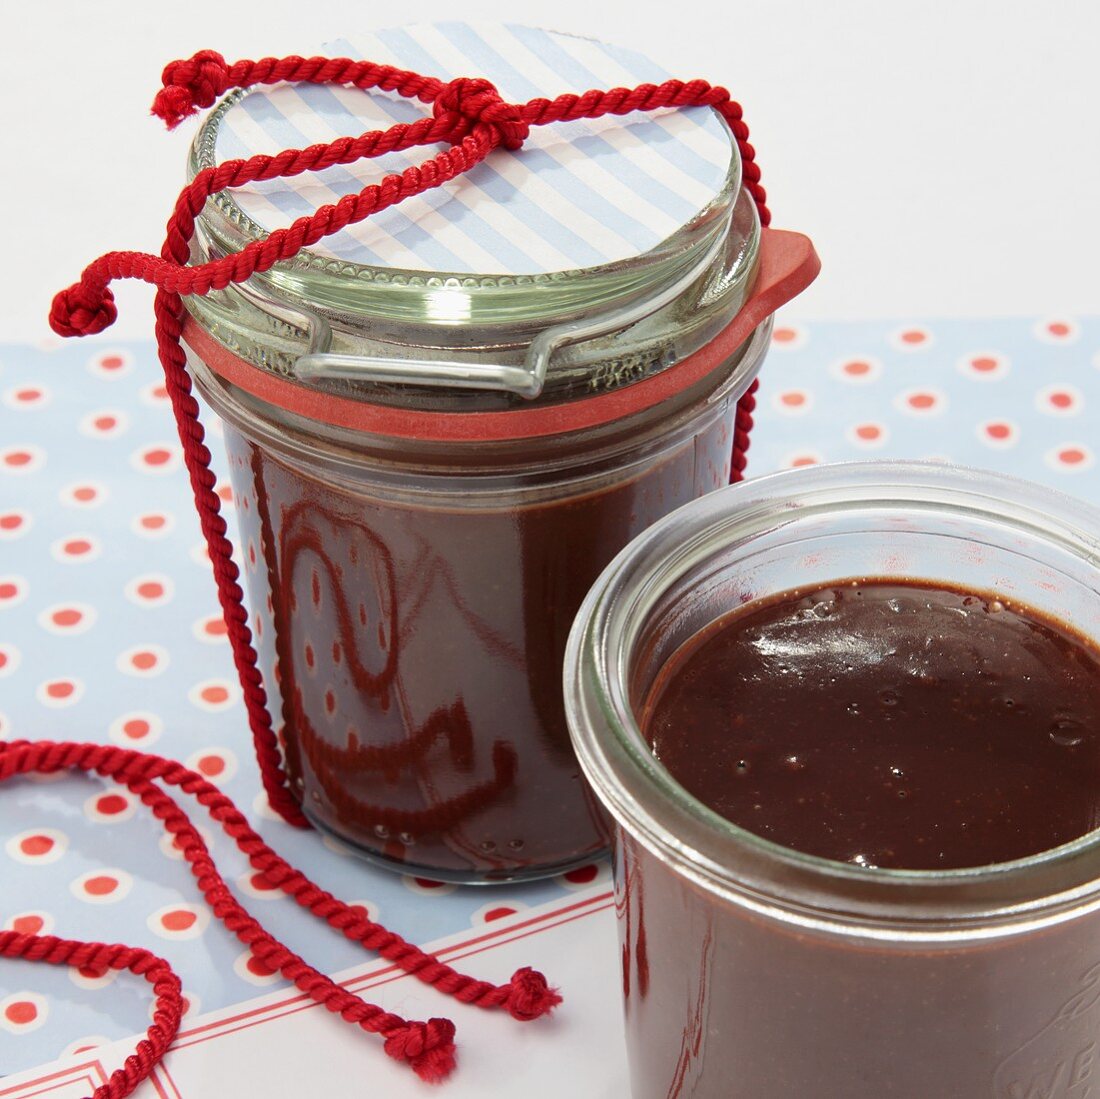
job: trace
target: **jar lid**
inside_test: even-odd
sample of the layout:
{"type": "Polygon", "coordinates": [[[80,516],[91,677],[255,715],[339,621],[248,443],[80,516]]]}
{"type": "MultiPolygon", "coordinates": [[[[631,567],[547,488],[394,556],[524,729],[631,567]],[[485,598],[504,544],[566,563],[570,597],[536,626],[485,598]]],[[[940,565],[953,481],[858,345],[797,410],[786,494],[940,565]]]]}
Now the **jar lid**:
{"type": "MultiPolygon", "coordinates": [[[[521,151],[504,150],[447,184],[326,237],[311,249],[313,256],[390,269],[464,275],[545,275],[629,260],[649,252],[682,229],[719,198],[737,164],[736,147],[724,120],[711,109],[691,107],[533,127],[521,151]]],[[[664,81],[671,76],[641,54],[589,39],[509,24],[448,22],[387,30],[325,44],[325,53],[412,69],[447,80],[470,75],[486,76],[510,103],[596,88],[664,81]]],[[[423,118],[424,105],[400,97],[314,83],[262,87],[229,98],[211,120],[199,154],[203,166],[322,143],[423,118]]],[[[256,234],[289,226],[295,219],[360,190],[384,173],[397,173],[423,159],[416,149],[304,174],[258,182],[221,199],[245,230],[256,234]]]]}
{"type": "MultiPolygon", "coordinates": [[[[589,397],[646,379],[693,354],[727,325],[750,296],[759,260],[760,223],[754,203],[743,187],[737,141],[722,115],[710,108],[677,108],[534,126],[518,151],[501,148],[455,179],[346,228],[245,282],[186,302],[198,323],[241,359],[322,393],[380,404],[451,411],[488,411],[589,397]]],[[[583,38],[513,25],[449,22],[396,29],[328,44],[328,53],[391,64],[442,79],[486,76],[509,102],[668,79],[659,66],[635,52],[583,38]]],[[[425,105],[397,94],[307,83],[258,86],[228,95],[209,116],[191,148],[191,175],[236,158],[283,152],[424,118],[425,105]]],[[[413,149],[221,192],[210,199],[196,223],[195,259],[229,254],[426,157],[428,150],[413,149]]]]}

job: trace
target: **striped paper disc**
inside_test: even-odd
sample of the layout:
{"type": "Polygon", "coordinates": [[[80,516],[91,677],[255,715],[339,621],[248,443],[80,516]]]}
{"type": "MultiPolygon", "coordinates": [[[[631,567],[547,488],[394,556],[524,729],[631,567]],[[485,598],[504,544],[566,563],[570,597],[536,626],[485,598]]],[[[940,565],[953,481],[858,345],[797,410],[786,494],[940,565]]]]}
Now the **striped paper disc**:
{"type": "MultiPolygon", "coordinates": [[[[545,274],[625,260],[652,250],[693,218],[723,191],[735,152],[731,136],[720,116],[705,107],[533,127],[522,150],[498,150],[464,177],[325,238],[312,252],[365,265],[462,274],[545,274]]],[[[513,25],[448,22],[389,30],[327,43],[324,53],[393,64],[447,80],[460,76],[486,76],[509,101],[667,80],[670,74],[640,54],[587,39],[513,25]]],[[[310,85],[281,85],[250,92],[226,112],[217,130],[216,153],[219,161],[324,142],[424,117],[426,105],[384,93],[310,85]]],[[[296,177],[255,183],[233,194],[244,213],[266,230],[285,227],[293,221],[433,154],[437,147],[425,147],[296,177]]]]}

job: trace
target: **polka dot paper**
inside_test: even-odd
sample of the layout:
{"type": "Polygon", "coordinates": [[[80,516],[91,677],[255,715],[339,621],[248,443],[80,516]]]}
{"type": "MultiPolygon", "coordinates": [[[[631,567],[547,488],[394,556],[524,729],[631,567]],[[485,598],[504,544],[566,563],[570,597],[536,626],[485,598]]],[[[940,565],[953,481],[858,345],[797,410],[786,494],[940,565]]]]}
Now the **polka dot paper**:
{"type": "MultiPolygon", "coordinates": [[[[466,889],[372,869],[334,841],[281,824],[262,797],[224,630],[152,344],[77,340],[54,348],[0,347],[0,736],[88,740],[150,750],[185,762],[225,789],[274,848],[326,887],[416,941],[428,941],[508,916],[610,878],[605,863],[531,886],[466,889]]],[[[778,319],[763,377],[749,467],[751,475],[817,462],[872,457],[936,458],[993,468],[1100,502],[1094,417],[1100,406],[1100,317],[804,324],[778,319]]],[[[63,775],[13,781],[0,788],[0,927],[139,944],[167,957],[181,975],[191,1014],[229,1005],[281,984],[281,979],[250,959],[204,905],[179,851],[128,790],[91,777],[63,775]]],[[[13,1072],[145,1028],[152,1000],[144,984],[125,975],[0,963],[0,1071],[13,1072]]],[[[237,897],[274,933],[326,972],[359,964],[362,952],[305,915],[249,865],[198,809],[193,817],[237,897]]],[[[221,459],[217,425],[207,416],[212,448],[221,459]]],[[[233,530],[232,496],[222,479],[223,493],[233,530]]]]}
{"type": "Polygon", "coordinates": [[[1100,322],[1066,318],[985,321],[952,319],[926,323],[785,323],[781,317],[774,328],[771,351],[763,372],[759,411],[749,458],[749,474],[815,463],[880,457],[938,459],[998,470],[1096,500],[1100,486],[1091,473],[1097,454],[1089,424],[1100,397],[1100,322]]]}

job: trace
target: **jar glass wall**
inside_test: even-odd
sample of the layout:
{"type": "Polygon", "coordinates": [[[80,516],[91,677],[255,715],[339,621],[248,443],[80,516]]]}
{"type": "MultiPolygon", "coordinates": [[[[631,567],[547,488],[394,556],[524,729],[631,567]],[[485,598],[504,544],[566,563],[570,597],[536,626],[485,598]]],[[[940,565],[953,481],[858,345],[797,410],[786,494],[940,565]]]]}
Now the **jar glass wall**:
{"type": "Polygon", "coordinates": [[[1002,593],[1062,621],[1087,638],[1100,638],[1100,514],[1076,501],[1007,478],[932,464],[857,463],[774,475],[711,495],[662,521],[627,548],[598,581],[577,618],[566,662],[566,704],[575,746],[586,774],[618,825],[616,868],[628,1034],[634,1099],[727,1096],[731,1079],[752,1099],[878,1097],[1073,1095],[1092,1076],[1100,997],[1100,840],[1097,833],[1028,859],[972,869],[945,871],[868,870],[783,848],[729,823],[685,792],[654,758],[634,716],[658,671],[681,644],[740,603],[804,586],[862,577],[899,577],[1002,593]]]}
{"type": "Polygon", "coordinates": [[[192,367],[204,396],[223,421],[264,679],[276,685],[277,722],[292,788],[310,819],[373,859],[410,873],[458,881],[510,880],[562,872],[605,851],[609,837],[607,821],[584,781],[569,743],[560,691],[560,670],[572,617],[591,584],[622,545],[670,510],[728,483],[737,401],[759,367],[771,330],[766,324],[728,362],[670,400],[597,429],[469,447],[319,432],[315,425],[237,390],[192,355],[192,367]]]}

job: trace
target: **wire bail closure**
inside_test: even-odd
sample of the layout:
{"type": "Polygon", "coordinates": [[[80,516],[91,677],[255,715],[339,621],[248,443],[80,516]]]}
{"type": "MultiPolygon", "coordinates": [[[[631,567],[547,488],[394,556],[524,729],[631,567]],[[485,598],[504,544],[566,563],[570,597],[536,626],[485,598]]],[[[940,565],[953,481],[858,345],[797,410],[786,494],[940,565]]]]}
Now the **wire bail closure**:
{"type": "MultiPolygon", "coordinates": [[[[291,372],[301,381],[316,383],[331,379],[508,391],[530,400],[537,398],[542,392],[554,353],[565,346],[625,329],[665,307],[705,276],[722,253],[726,239],[720,233],[703,254],[685,271],[627,303],[583,320],[571,321],[546,328],[531,340],[522,366],[455,360],[431,360],[331,353],[332,328],[324,318],[299,310],[292,311],[307,321],[310,351],[296,360],[291,372]]],[[[277,313],[288,308],[253,292],[247,296],[277,313]]]]}

